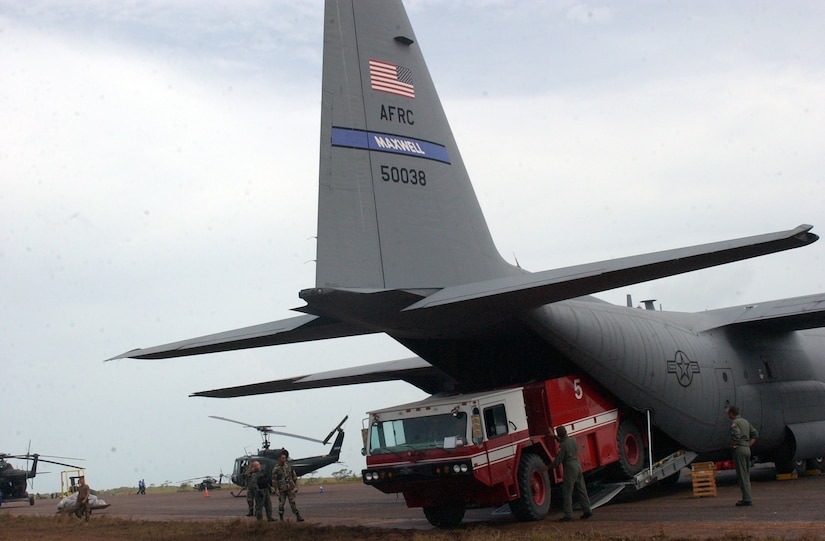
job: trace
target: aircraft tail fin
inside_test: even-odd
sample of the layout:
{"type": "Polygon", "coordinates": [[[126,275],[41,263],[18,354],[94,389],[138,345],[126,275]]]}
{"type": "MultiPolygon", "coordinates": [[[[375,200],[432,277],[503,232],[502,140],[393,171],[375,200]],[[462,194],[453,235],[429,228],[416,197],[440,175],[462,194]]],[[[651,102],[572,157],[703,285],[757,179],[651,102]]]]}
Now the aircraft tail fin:
{"type": "Polygon", "coordinates": [[[339,458],[342,447],[345,434],[343,430],[338,432],[338,433],[330,451],[329,456],[333,457],[337,460],[339,458]]]}
{"type": "Polygon", "coordinates": [[[325,17],[316,286],[383,289],[440,287],[495,278],[520,272],[503,260],[496,249],[401,0],[327,0],[325,17]]]}

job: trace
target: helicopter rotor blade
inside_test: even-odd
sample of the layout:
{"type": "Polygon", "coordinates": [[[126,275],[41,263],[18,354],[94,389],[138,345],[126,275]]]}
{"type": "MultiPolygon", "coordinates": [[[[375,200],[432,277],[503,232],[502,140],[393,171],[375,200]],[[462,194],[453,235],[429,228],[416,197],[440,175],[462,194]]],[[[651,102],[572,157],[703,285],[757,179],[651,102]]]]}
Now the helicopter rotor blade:
{"type": "Polygon", "coordinates": [[[70,457],[62,456],[50,455],[38,454],[41,458],[42,461],[43,457],[53,459],[69,460],[78,461],[84,461],[86,460],[82,458],[70,457]]]}
{"type": "Polygon", "coordinates": [[[278,427],[282,427],[284,425],[262,425],[258,426],[235,420],[219,416],[211,415],[208,417],[234,423],[242,425],[251,428],[255,429],[262,432],[271,429],[272,426],[278,427]]]}
{"type": "Polygon", "coordinates": [[[213,477],[210,475],[206,475],[208,476],[203,476],[177,481],[177,483],[184,483],[196,481],[205,480],[213,477]]]}
{"type": "Polygon", "coordinates": [[[290,437],[301,439],[317,443],[323,443],[322,440],[317,439],[296,434],[279,431],[277,431],[267,428],[264,432],[271,434],[275,434],[290,437]]]}
{"type": "Polygon", "coordinates": [[[328,435],[323,441],[324,446],[325,445],[329,443],[329,441],[337,431],[341,429],[342,425],[347,421],[348,417],[348,415],[346,415],[341,421],[328,435]]]}
{"type": "MultiPolygon", "coordinates": [[[[39,461],[63,466],[72,468],[77,469],[82,469],[82,467],[70,464],[59,462],[54,461],[41,458],[40,457],[39,461]]],[[[82,459],[76,459],[79,460],[84,460],[82,459]]]]}
{"type": "MultiPolygon", "coordinates": [[[[28,443],[27,451],[26,466],[26,470],[29,470],[29,457],[31,454],[31,438],[28,443]]],[[[33,483],[34,481],[34,472],[30,472],[33,474],[30,478],[28,472],[27,475],[27,479],[32,490],[34,489],[33,483]]]]}
{"type": "Polygon", "coordinates": [[[58,458],[67,460],[80,461],[86,461],[83,458],[67,457],[60,456],[46,455],[35,453],[29,453],[25,454],[17,455],[4,454],[0,454],[0,457],[4,458],[8,458],[26,460],[30,460],[36,456],[39,457],[39,461],[44,462],[50,462],[45,458],[58,458]]]}
{"type": "Polygon", "coordinates": [[[279,428],[284,426],[282,425],[262,425],[258,426],[235,420],[219,416],[210,415],[209,417],[212,418],[231,422],[255,429],[264,434],[274,434],[301,439],[317,443],[324,443],[322,440],[292,433],[274,430],[273,427],[279,428]]]}

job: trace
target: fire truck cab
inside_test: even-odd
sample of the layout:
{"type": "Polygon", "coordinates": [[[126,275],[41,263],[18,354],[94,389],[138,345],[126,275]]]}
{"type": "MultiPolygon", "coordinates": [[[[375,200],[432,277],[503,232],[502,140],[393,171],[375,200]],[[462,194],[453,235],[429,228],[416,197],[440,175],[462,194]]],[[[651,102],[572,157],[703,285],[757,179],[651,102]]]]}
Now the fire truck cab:
{"type": "Polygon", "coordinates": [[[579,445],[579,458],[585,473],[611,469],[630,477],[643,469],[645,444],[637,420],[631,415],[625,415],[601,389],[584,376],[572,375],[516,387],[476,393],[433,397],[417,402],[370,412],[364,434],[367,468],[362,471],[362,481],[387,493],[403,493],[408,507],[422,507],[428,520],[437,527],[452,527],[460,523],[467,507],[496,507],[508,503],[513,514],[520,520],[541,520],[547,515],[550,505],[550,488],[564,479],[561,467],[548,471],[547,466],[557,454],[558,443],[553,436],[555,427],[564,426],[579,445]]]}

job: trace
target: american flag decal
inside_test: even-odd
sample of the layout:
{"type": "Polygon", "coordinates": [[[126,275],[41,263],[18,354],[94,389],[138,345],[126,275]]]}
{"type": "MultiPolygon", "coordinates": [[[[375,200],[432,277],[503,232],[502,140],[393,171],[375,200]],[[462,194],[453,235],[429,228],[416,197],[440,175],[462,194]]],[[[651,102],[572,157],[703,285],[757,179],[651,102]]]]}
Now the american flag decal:
{"type": "Polygon", "coordinates": [[[369,63],[371,84],[372,90],[384,92],[414,99],[415,95],[411,69],[404,67],[395,65],[391,63],[370,59],[369,63]]]}

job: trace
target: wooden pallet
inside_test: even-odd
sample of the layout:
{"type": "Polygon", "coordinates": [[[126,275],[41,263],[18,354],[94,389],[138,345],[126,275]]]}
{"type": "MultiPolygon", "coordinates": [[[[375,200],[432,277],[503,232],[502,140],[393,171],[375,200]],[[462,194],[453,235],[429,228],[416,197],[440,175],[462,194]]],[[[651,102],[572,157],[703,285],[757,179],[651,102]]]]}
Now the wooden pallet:
{"type": "Polygon", "coordinates": [[[712,462],[695,463],[691,467],[691,472],[693,492],[694,497],[715,497],[717,494],[715,479],[715,464],[712,462]]]}

